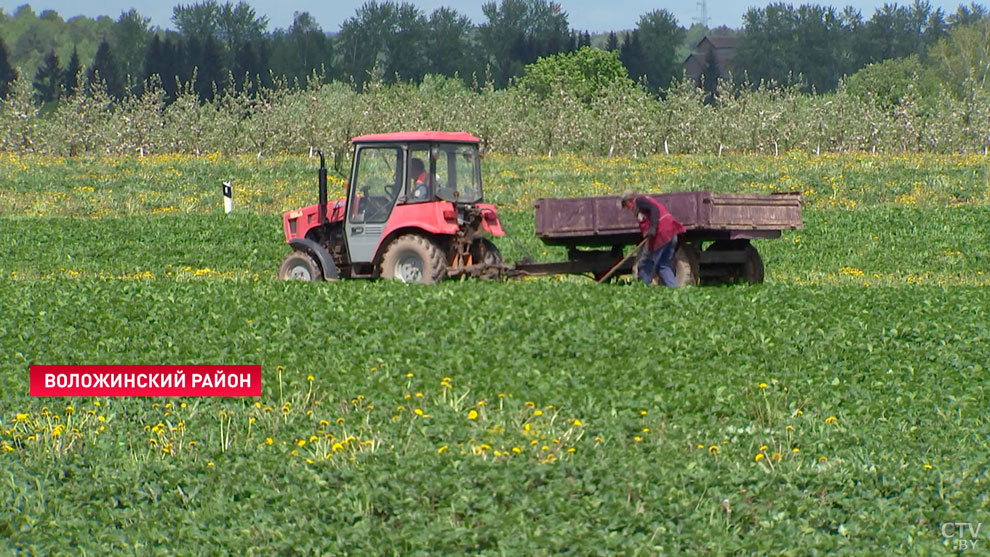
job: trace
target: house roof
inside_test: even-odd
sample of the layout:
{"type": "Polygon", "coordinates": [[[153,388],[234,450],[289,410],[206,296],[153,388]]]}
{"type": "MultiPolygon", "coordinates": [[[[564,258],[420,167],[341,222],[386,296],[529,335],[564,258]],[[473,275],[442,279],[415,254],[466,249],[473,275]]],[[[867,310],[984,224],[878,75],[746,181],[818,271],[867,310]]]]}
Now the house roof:
{"type": "Polygon", "coordinates": [[[701,43],[707,41],[716,49],[721,49],[736,48],[740,38],[736,36],[716,36],[706,35],[699,40],[695,47],[696,49],[701,46],[701,43]]]}
{"type": "Polygon", "coordinates": [[[469,143],[479,143],[480,139],[472,135],[465,132],[418,131],[404,131],[389,133],[364,135],[353,138],[351,142],[358,143],[385,142],[446,142],[469,143]]]}

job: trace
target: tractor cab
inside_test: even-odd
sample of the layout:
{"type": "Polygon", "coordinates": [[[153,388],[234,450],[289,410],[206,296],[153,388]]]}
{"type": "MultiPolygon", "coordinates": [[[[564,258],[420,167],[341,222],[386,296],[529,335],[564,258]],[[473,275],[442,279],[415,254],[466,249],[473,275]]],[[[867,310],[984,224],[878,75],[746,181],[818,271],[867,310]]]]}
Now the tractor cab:
{"type": "Polygon", "coordinates": [[[280,277],[315,280],[336,278],[340,276],[397,278],[406,282],[434,282],[448,276],[489,272],[503,263],[495,246],[484,235],[503,236],[495,207],[483,203],[478,138],[465,133],[431,132],[403,132],[360,136],[353,139],[353,161],[346,199],[326,202],[325,165],[321,160],[320,203],[284,214],[284,225],[287,241],[294,249],[280,268],[280,277]]]}

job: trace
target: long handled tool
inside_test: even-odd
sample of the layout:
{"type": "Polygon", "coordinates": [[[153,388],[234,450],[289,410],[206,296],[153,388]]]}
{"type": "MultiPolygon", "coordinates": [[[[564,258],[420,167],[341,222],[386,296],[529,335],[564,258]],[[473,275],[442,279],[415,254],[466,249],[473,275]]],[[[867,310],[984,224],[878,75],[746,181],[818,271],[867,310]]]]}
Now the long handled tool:
{"type": "Polygon", "coordinates": [[[625,264],[638,255],[639,251],[646,242],[647,242],[648,238],[644,238],[636,247],[631,254],[622,259],[611,267],[604,275],[597,279],[597,283],[602,283],[610,278],[625,264]]]}

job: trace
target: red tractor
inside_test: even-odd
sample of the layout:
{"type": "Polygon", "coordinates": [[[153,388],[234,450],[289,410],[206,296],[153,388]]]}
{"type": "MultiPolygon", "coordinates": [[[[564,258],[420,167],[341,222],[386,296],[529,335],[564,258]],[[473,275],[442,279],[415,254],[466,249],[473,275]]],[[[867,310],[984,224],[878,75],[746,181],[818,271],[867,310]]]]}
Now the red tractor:
{"type": "Polygon", "coordinates": [[[332,280],[342,277],[393,278],[408,282],[432,283],[451,276],[482,276],[497,272],[504,264],[496,246],[483,235],[504,236],[495,206],[483,203],[478,138],[466,133],[432,132],[402,132],[360,136],[353,139],[353,162],[346,198],[328,202],[326,166],[322,154],[319,175],[319,203],[284,213],[284,230],[287,242],[295,250],[285,258],[279,269],[280,279],[332,280]]]}

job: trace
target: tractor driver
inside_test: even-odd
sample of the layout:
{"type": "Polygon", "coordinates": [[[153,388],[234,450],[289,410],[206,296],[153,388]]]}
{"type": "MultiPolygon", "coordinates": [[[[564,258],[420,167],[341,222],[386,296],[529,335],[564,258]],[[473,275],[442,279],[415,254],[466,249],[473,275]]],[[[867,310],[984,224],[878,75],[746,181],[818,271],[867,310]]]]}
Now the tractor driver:
{"type": "Polygon", "coordinates": [[[422,160],[418,158],[412,158],[410,164],[410,176],[413,181],[410,191],[410,198],[411,202],[420,202],[428,200],[430,193],[428,173],[422,160]]]}

